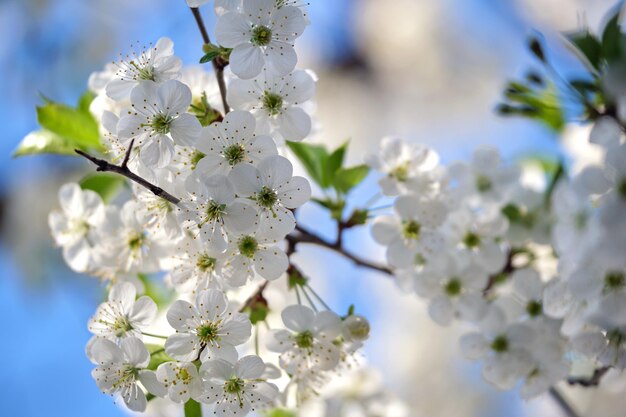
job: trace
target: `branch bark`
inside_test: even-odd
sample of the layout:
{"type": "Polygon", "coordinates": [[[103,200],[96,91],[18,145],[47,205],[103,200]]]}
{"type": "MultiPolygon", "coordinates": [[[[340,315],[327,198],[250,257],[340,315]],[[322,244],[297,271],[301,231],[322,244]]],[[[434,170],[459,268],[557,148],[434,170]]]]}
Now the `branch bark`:
{"type": "Polygon", "coordinates": [[[296,233],[288,235],[286,238],[289,244],[294,245],[294,246],[300,243],[308,243],[327,248],[336,252],[346,258],[352,261],[356,265],[383,273],[387,275],[393,275],[392,270],[382,265],[376,264],[358,256],[346,250],[342,245],[340,239],[333,243],[325,240],[315,234],[300,226],[296,226],[296,233]]]}
{"type": "MultiPolygon", "coordinates": [[[[212,60],[212,62],[219,88],[225,115],[230,112],[230,108],[227,102],[227,93],[224,75],[224,68],[229,63],[219,56],[212,60]]],[[[209,45],[211,42],[205,24],[198,8],[194,8],[190,8],[200,32],[204,43],[209,45]]]]}
{"type": "Polygon", "coordinates": [[[551,387],[549,390],[550,395],[561,408],[564,414],[568,417],[580,417],[580,416],[563,396],[555,387],[551,387]]]}
{"type": "Polygon", "coordinates": [[[132,149],[132,143],[125,156],[123,164],[119,166],[112,164],[105,160],[97,158],[79,149],[75,149],[75,152],[87,159],[97,166],[97,171],[104,172],[112,172],[121,175],[151,191],[155,195],[164,199],[173,204],[178,205],[180,200],[154,184],[153,184],[129,170],[127,166],[128,158],[132,149]]]}

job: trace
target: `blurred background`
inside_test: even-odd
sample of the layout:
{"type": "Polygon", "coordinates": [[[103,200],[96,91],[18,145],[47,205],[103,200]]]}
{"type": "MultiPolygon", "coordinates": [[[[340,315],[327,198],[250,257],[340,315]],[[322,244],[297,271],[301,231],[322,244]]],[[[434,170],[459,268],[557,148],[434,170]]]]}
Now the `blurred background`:
{"type": "MultiPolygon", "coordinates": [[[[65,266],[48,233],[47,214],[57,204],[56,193],[62,183],[79,178],[92,168],[78,158],[41,156],[12,159],[11,154],[21,139],[37,127],[35,106],[41,102],[40,93],[57,101],[74,103],[86,87],[87,78],[137,41],[144,45],[165,35],[174,40],[176,53],[187,64],[196,64],[201,54],[201,37],[183,0],[0,0],[0,110],[3,125],[0,158],[1,239],[0,246],[0,322],[2,331],[0,385],[0,416],[114,416],[126,413],[99,391],[89,375],[92,367],[82,351],[88,338],[87,323],[103,293],[99,282],[73,273],[65,266]]],[[[528,35],[540,33],[546,38],[548,53],[560,72],[571,75],[582,71],[559,37],[559,31],[576,29],[586,22],[593,31],[615,0],[310,0],[310,26],[298,44],[301,67],[312,68],[319,76],[316,115],[321,127],[313,139],[333,147],[351,138],[350,163],[361,163],[365,155],[376,150],[380,137],[393,134],[434,147],[445,162],[468,158],[476,144],[488,143],[498,147],[509,161],[536,154],[557,158],[564,150],[551,130],[525,120],[500,118],[493,112],[508,78],[520,77],[534,62],[525,45],[528,35]]],[[[332,307],[343,313],[351,303],[372,321],[372,335],[365,352],[368,362],[380,371],[386,387],[408,406],[410,416],[438,417],[560,416],[548,397],[524,403],[515,392],[500,393],[481,380],[479,366],[462,360],[458,347],[459,328],[438,328],[428,317],[424,303],[412,295],[403,294],[389,278],[358,268],[318,248],[303,249],[297,260],[332,307]]],[[[584,416],[623,416],[626,400],[609,385],[601,390],[565,390],[584,416]]],[[[384,252],[369,239],[367,230],[350,231],[347,243],[357,252],[382,261],[384,252]]],[[[299,215],[302,223],[330,235],[333,226],[324,213],[308,205],[299,215]]],[[[356,205],[374,195],[376,183],[372,176],[353,196],[356,205]]],[[[568,126],[565,136],[584,137],[584,127],[568,126]]],[[[202,9],[209,28],[215,23],[211,6],[202,9]]]]}

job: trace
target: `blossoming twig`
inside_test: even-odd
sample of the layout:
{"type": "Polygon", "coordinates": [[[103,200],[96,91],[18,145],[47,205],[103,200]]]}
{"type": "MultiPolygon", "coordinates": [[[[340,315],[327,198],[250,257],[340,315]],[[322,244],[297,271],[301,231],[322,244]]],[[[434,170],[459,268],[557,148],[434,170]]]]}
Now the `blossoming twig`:
{"type": "MultiPolygon", "coordinates": [[[[218,56],[212,61],[219,88],[224,109],[224,114],[228,114],[230,110],[227,100],[226,86],[224,76],[224,69],[227,64],[222,57],[218,56]]],[[[202,17],[198,8],[192,8],[190,9],[195,19],[205,44],[210,44],[211,42],[202,17]]]]}
{"type": "MultiPolygon", "coordinates": [[[[124,163],[120,166],[112,164],[105,160],[97,158],[79,149],[75,149],[75,152],[92,162],[97,166],[97,171],[104,172],[112,172],[123,176],[150,190],[154,194],[176,205],[181,201],[179,199],[173,196],[161,188],[153,184],[129,170],[126,165],[127,161],[125,156],[124,163]]],[[[129,149],[127,156],[132,148],[132,145],[129,149]]]]}

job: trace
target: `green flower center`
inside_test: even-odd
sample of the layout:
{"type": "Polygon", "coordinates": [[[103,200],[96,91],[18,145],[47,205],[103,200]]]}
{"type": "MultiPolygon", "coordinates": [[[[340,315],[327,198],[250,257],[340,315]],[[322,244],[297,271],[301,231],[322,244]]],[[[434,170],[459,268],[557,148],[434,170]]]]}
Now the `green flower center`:
{"type": "Polygon", "coordinates": [[[481,242],[480,237],[476,234],[472,232],[468,232],[463,239],[463,241],[464,245],[468,248],[475,248],[479,246],[481,242]]]}
{"type": "Polygon", "coordinates": [[[124,317],[118,317],[113,324],[112,327],[113,333],[114,331],[115,336],[120,337],[124,336],[129,331],[133,330],[133,328],[129,321],[127,317],[123,316],[124,317]]]}
{"type": "Polygon", "coordinates": [[[483,193],[488,191],[491,190],[493,185],[491,181],[488,177],[482,175],[478,175],[476,178],[476,188],[477,188],[479,192],[483,193]]]}
{"type": "Polygon", "coordinates": [[[224,391],[227,393],[232,394],[236,394],[241,392],[244,388],[244,383],[243,379],[236,377],[232,377],[232,378],[224,382],[224,391]]]}
{"type": "Polygon", "coordinates": [[[278,200],[277,192],[266,186],[263,186],[256,196],[256,200],[259,205],[265,208],[271,209],[277,202],[278,200]]]}
{"type": "Polygon", "coordinates": [[[529,301],[526,307],[526,311],[529,315],[531,317],[535,317],[539,316],[542,312],[542,303],[538,301],[529,301]]]}
{"type": "Polygon", "coordinates": [[[393,169],[390,171],[389,175],[394,178],[398,181],[400,182],[404,182],[408,179],[409,163],[410,162],[407,162],[397,166],[393,169]]]}
{"type": "Polygon", "coordinates": [[[137,73],[137,78],[141,80],[146,80],[155,81],[155,77],[154,68],[153,66],[148,66],[142,67],[134,61],[130,61],[129,64],[135,68],[137,73]]]}
{"type": "Polygon", "coordinates": [[[501,335],[501,336],[496,337],[493,341],[490,346],[492,350],[498,353],[502,353],[507,351],[509,348],[509,342],[506,336],[501,335]]]}
{"type": "Polygon", "coordinates": [[[224,150],[223,154],[229,165],[233,166],[243,161],[245,156],[245,148],[240,144],[236,144],[230,146],[224,150]]]}
{"type": "Polygon", "coordinates": [[[275,116],[281,112],[283,104],[283,100],[281,96],[275,94],[268,91],[264,91],[263,99],[262,100],[263,104],[263,108],[268,111],[271,116],[275,116]]]}
{"type": "Polygon", "coordinates": [[[181,381],[185,384],[187,384],[192,380],[192,376],[190,372],[185,368],[181,366],[176,373],[176,375],[177,379],[181,381]]]}
{"type": "Polygon", "coordinates": [[[209,322],[197,327],[196,332],[197,336],[201,343],[205,345],[211,342],[219,339],[218,334],[219,328],[217,324],[209,322]]]}
{"type": "Polygon", "coordinates": [[[214,270],[216,263],[216,258],[211,257],[206,254],[202,254],[198,259],[196,265],[201,272],[210,272],[214,270]]]}
{"type": "Polygon", "coordinates": [[[419,223],[413,220],[412,220],[404,222],[402,233],[403,231],[403,236],[407,239],[416,240],[419,238],[421,226],[419,223]]]}
{"type": "Polygon", "coordinates": [[[253,258],[254,255],[258,249],[258,241],[253,237],[248,235],[241,238],[238,243],[238,248],[241,254],[249,258],[253,258]]]}
{"type": "Polygon", "coordinates": [[[145,240],[145,235],[143,234],[133,234],[128,240],[128,244],[129,248],[133,251],[136,251],[141,250],[144,244],[145,240]]]}
{"type": "Polygon", "coordinates": [[[252,31],[251,43],[256,46],[267,46],[270,42],[272,38],[272,33],[271,29],[265,26],[262,25],[255,27],[252,31]]]}
{"type": "Polygon", "coordinates": [[[219,221],[225,213],[226,204],[220,204],[214,201],[215,200],[210,200],[205,210],[206,217],[205,222],[214,221],[219,221]]]}
{"type": "Polygon", "coordinates": [[[155,133],[162,134],[166,134],[170,132],[170,126],[174,117],[168,116],[162,113],[159,113],[154,116],[150,125],[155,133]]]}
{"type": "Polygon", "coordinates": [[[197,165],[206,155],[198,150],[194,150],[193,154],[192,154],[190,159],[191,161],[191,169],[194,170],[197,166],[197,165]]]}
{"type": "Polygon", "coordinates": [[[447,295],[452,297],[457,296],[461,293],[462,287],[461,283],[459,279],[455,277],[456,278],[451,278],[446,284],[444,288],[444,290],[447,295]]]}
{"type": "Polygon", "coordinates": [[[610,290],[618,289],[623,288],[626,282],[626,278],[624,273],[620,271],[613,271],[607,273],[605,277],[605,287],[610,290]]]}
{"type": "Polygon", "coordinates": [[[299,348],[308,349],[312,348],[313,344],[313,335],[309,330],[299,333],[295,336],[295,342],[296,344],[299,348]]]}

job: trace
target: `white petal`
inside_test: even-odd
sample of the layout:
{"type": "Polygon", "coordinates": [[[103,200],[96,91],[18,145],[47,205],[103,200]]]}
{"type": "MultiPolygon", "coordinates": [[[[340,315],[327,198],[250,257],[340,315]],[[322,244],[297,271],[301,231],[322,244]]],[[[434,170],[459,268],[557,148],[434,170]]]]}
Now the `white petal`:
{"type": "MultiPolygon", "coordinates": [[[[297,62],[297,55],[292,45],[286,42],[273,41],[267,46],[266,53],[268,56],[268,66],[276,75],[286,75],[293,71],[297,62]]],[[[249,62],[252,62],[252,59],[248,59],[249,62]]],[[[256,75],[261,71],[260,70],[254,75],[256,75]]],[[[233,72],[237,73],[233,69],[233,72]]]]}
{"type": "Polygon", "coordinates": [[[305,138],[311,132],[311,118],[301,107],[289,107],[276,118],[279,125],[279,132],[285,140],[292,141],[299,141],[305,138]]]}
{"type": "Polygon", "coordinates": [[[158,91],[157,93],[161,110],[172,116],[186,112],[192,100],[192,93],[188,86],[177,80],[167,80],[158,87],[158,91]]]}
{"type": "Polygon", "coordinates": [[[291,163],[288,159],[278,155],[270,156],[262,160],[258,165],[258,169],[261,175],[261,183],[271,189],[274,189],[291,179],[293,171],[293,167],[291,163]]]}
{"type": "Polygon", "coordinates": [[[188,334],[178,333],[170,335],[165,343],[165,350],[168,355],[177,360],[190,362],[198,359],[200,347],[200,344],[197,338],[188,334]]]}
{"type": "Polygon", "coordinates": [[[282,311],[281,315],[283,322],[287,328],[296,332],[304,332],[302,331],[312,330],[315,316],[315,313],[308,307],[300,305],[289,305],[282,311]]]}
{"type": "Polygon", "coordinates": [[[250,355],[242,357],[236,364],[235,367],[235,374],[240,378],[248,380],[258,379],[263,373],[265,369],[265,365],[262,359],[255,355],[250,355]]]}
{"type": "Polygon", "coordinates": [[[251,35],[251,28],[249,23],[245,20],[241,14],[233,12],[228,12],[219,17],[215,27],[215,32],[217,43],[222,46],[229,48],[233,48],[243,43],[249,42],[251,35]]]}
{"type": "Polygon", "coordinates": [[[181,146],[194,146],[202,130],[202,127],[196,117],[187,113],[181,114],[173,120],[170,126],[171,136],[176,143],[181,146]]]}
{"type": "Polygon", "coordinates": [[[243,43],[233,48],[230,57],[230,64],[232,72],[237,76],[243,79],[249,79],[258,75],[261,71],[264,65],[263,54],[259,48],[249,43],[243,43]]]}
{"type": "Polygon", "coordinates": [[[202,319],[211,321],[215,321],[217,317],[222,315],[228,307],[228,301],[225,295],[222,291],[210,289],[212,290],[206,290],[199,293],[196,299],[196,306],[201,315],[202,319]]]}
{"type": "Polygon", "coordinates": [[[271,280],[277,279],[287,270],[289,263],[287,256],[282,249],[275,247],[270,247],[268,248],[258,250],[254,257],[254,263],[255,271],[264,278],[271,280]]]}
{"type": "Polygon", "coordinates": [[[124,353],[126,359],[129,363],[138,367],[143,367],[147,366],[150,359],[150,355],[148,351],[143,342],[139,339],[135,337],[129,337],[122,340],[121,344],[121,348],[124,353]]]}

